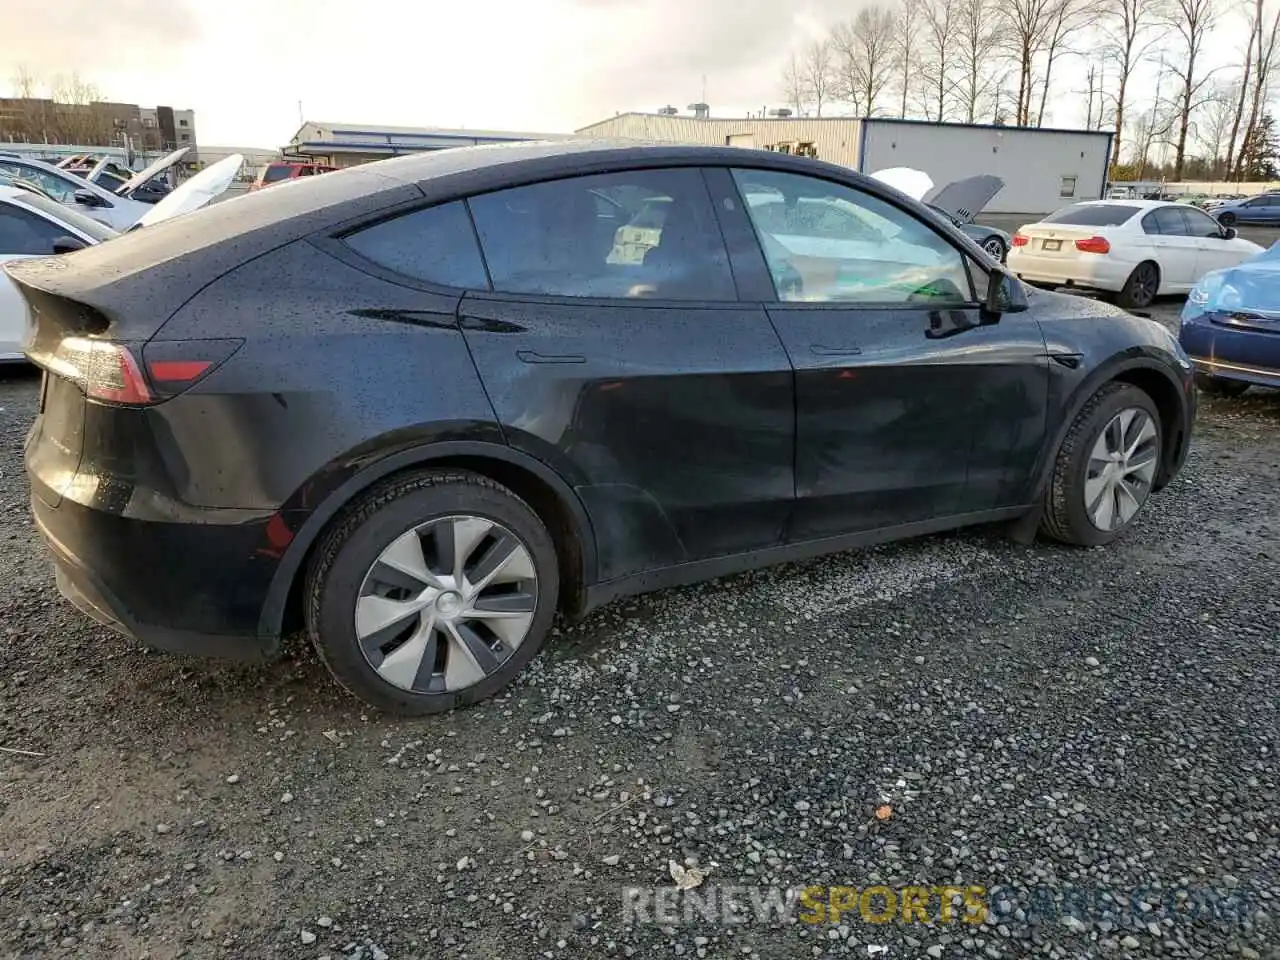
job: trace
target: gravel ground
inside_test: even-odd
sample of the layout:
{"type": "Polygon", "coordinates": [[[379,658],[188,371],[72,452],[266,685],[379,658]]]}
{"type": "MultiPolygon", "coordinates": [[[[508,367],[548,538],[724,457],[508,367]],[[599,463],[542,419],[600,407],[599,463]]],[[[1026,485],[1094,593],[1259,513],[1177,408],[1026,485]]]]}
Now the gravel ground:
{"type": "Polygon", "coordinates": [[[1098,551],[1012,544],[993,531],[965,532],[797,564],[617,604],[562,632],[508,695],[459,714],[411,722],[370,714],[335,689],[310,651],[295,641],[278,662],[248,668],[155,655],[88,623],[60,600],[29,520],[19,449],[37,400],[33,377],[0,376],[0,746],[39,754],[0,753],[0,957],[554,958],[629,957],[1280,957],[1280,778],[1277,774],[1280,576],[1280,393],[1206,402],[1188,468],[1122,543],[1098,551]],[[707,871],[699,896],[731,886],[985,886],[987,923],[932,922],[872,924],[849,912],[836,925],[795,922],[623,924],[623,886],[671,886],[670,860],[707,871]]]}

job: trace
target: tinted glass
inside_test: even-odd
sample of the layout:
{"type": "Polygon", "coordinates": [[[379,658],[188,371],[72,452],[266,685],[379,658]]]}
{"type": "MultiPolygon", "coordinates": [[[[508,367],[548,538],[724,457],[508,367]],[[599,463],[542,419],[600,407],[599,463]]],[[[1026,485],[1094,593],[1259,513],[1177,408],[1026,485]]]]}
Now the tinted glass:
{"type": "Polygon", "coordinates": [[[1187,221],[1189,235],[1197,237],[1222,237],[1222,227],[1215,219],[1198,210],[1193,208],[1182,211],[1187,221]]]}
{"type": "Polygon", "coordinates": [[[960,304],[974,299],[964,258],[958,250],[921,220],[876,197],[827,181],[800,175],[735,169],[734,174],[766,256],[780,300],[884,303],[960,304]]]}
{"type": "Polygon", "coordinates": [[[293,174],[294,168],[290,166],[278,165],[270,165],[265,170],[262,179],[262,183],[270,183],[289,178],[293,174]]]}
{"type": "Polygon", "coordinates": [[[1126,222],[1142,209],[1138,207],[1118,204],[1080,204],[1061,209],[1045,218],[1042,222],[1080,225],[1085,226],[1116,226],[1126,222]]]}
{"type": "Polygon", "coordinates": [[[1151,215],[1158,227],[1160,234],[1172,236],[1187,236],[1186,222],[1180,209],[1175,207],[1166,207],[1155,210],[1151,215]]]}
{"type": "Polygon", "coordinates": [[[0,203],[0,255],[49,255],[53,253],[53,241],[64,234],[56,226],[33,213],[9,203],[0,203]]]}
{"type": "Polygon", "coordinates": [[[342,238],[348,246],[371,261],[396,272],[430,283],[463,288],[487,288],[488,284],[472,227],[461,201],[415,211],[371,226],[342,238]]]}
{"type": "Polygon", "coordinates": [[[586,297],[733,300],[736,296],[726,252],[700,172],[692,169],[635,171],[560,180],[483,195],[469,200],[495,290],[507,292],[586,297]]]}
{"type": "Polygon", "coordinates": [[[70,225],[80,232],[98,241],[103,241],[119,235],[117,231],[89,217],[66,205],[58,203],[38,194],[23,194],[20,205],[32,208],[63,224],[70,225]]]}

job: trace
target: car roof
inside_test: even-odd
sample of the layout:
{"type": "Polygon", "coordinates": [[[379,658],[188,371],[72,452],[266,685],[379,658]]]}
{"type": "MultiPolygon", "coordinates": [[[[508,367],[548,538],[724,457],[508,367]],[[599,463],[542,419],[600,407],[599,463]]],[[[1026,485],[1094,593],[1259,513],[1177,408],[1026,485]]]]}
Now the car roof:
{"type": "Polygon", "coordinates": [[[1173,201],[1137,199],[1130,200],[1120,199],[1109,199],[1107,200],[1081,201],[1072,205],[1077,206],[1083,206],[1087,205],[1098,206],[1132,207],[1140,209],[1152,209],[1170,206],[1183,206],[1173,201]]]}

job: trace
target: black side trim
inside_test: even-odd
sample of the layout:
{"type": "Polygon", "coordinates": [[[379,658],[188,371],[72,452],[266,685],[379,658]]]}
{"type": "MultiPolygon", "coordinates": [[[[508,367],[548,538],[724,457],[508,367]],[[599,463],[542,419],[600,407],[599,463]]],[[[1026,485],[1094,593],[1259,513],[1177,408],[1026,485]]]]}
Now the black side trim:
{"type": "Polygon", "coordinates": [[[278,640],[291,587],[307,553],[326,525],[347,503],[381,479],[403,469],[430,466],[433,461],[453,457],[476,457],[502,461],[527,470],[548,485],[568,508],[574,520],[582,551],[583,583],[594,582],[597,568],[595,536],[589,518],[577,495],[550,467],[538,460],[510,447],[479,441],[443,441],[404,450],[377,460],[338,487],[316,508],[295,534],[274,575],[259,619],[258,632],[261,637],[278,640]]]}
{"type": "Polygon", "coordinates": [[[1033,504],[951,516],[771,547],[676,565],[615,579],[588,587],[582,613],[619,598],[699,582],[776,564],[801,560],[861,547],[926,535],[957,528],[1016,519],[1035,509],[1033,504]]]}

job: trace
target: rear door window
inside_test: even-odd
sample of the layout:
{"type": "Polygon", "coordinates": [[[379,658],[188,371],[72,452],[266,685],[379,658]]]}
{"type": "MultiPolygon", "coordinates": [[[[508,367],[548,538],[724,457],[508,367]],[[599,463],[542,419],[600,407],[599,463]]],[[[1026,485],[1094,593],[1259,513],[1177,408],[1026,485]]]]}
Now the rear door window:
{"type": "Polygon", "coordinates": [[[1154,211],[1150,216],[1155,222],[1161,235],[1170,236],[1184,236],[1188,235],[1186,220],[1181,209],[1174,207],[1163,207],[1154,211]]]}
{"type": "Polygon", "coordinates": [[[558,180],[481,195],[469,201],[495,291],[576,297],[736,300],[727,254],[700,170],[691,169],[631,171],[558,180]]]}
{"type": "Polygon", "coordinates": [[[473,229],[462,201],[417,210],[367,227],[345,236],[342,241],[351,249],[373,263],[406,276],[433,284],[458,288],[487,289],[488,283],[473,229]]]}
{"type": "Polygon", "coordinates": [[[0,255],[22,255],[39,256],[53,254],[53,241],[66,233],[54,224],[35,214],[8,203],[0,203],[0,255]]]}

